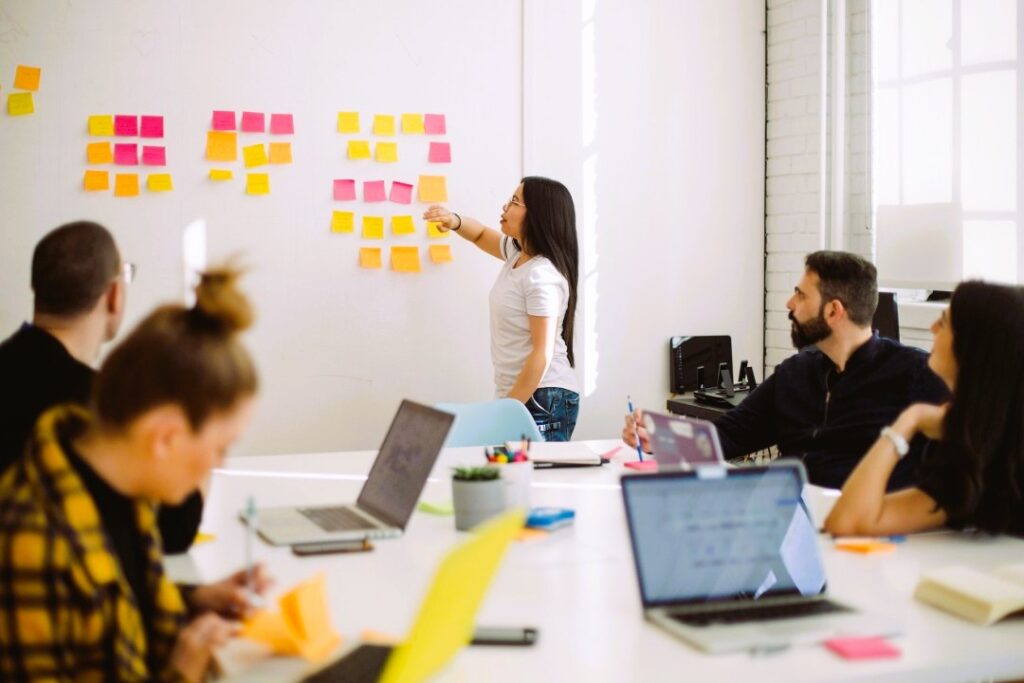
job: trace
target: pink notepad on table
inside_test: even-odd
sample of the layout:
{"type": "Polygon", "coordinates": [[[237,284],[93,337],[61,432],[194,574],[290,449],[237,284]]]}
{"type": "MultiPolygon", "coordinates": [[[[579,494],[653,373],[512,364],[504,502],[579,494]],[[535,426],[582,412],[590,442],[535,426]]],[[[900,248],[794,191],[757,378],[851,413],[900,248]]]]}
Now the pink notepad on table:
{"type": "Polygon", "coordinates": [[[840,637],[825,641],[825,646],[839,656],[848,660],[865,660],[900,657],[901,651],[882,637],[840,637]]]}

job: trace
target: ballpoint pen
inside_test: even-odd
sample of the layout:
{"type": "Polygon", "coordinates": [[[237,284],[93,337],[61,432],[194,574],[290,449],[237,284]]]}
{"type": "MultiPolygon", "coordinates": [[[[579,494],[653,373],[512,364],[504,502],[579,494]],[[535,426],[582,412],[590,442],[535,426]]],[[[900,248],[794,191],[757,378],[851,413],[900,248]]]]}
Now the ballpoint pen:
{"type": "Polygon", "coordinates": [[[254,497],[248,495],[245,514],[247,530],[245,538],[245,549],[246,575],[245,584],[247,596],[250,605],[257,607],[262,605],[262,598],[255,589],[254,580],[255,568],[253,560],[253,538],[256,532],[256,509],[254,497]]]}
{"type": "MultiPolygon", "coordinates": [[[[634,418],[634,431],[637,442],[636,449],[640,463],[644,461],[638,429],[638,425],[635,420],[635,415],[634,418]]],[[[630,396],[627,396],[627,404],[630,415],[634,415],[634,408],[630,396]]]]}

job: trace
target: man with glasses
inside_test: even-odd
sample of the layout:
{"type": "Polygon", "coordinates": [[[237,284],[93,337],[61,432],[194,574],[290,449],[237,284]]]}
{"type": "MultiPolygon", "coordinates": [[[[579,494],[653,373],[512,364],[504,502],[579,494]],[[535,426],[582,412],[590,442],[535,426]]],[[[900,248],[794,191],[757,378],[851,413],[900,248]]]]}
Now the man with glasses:
{"type": "MultiPolygon", "coordinates": [[[[95,372],[91,365],[97,361],[102,345],[115,337],[123,318],[127,284],[131,283],[136,273],[136,264],[123,262],[112,235],[102,226],[93,222],[81,221],[60,226],[49,233],[36,245],[31,264],[31,284],[34,295],[33,319],[0,344],[0,472],[7,470],[20,457],[37,418],[50,407],[63,403],[88,404],[95,372]]],[[[165,552],[176,552],[187,548],[195,537],[202,511],[202,497],[198,490],[180,506],[161,509],[159,520],[165,552]]]]}

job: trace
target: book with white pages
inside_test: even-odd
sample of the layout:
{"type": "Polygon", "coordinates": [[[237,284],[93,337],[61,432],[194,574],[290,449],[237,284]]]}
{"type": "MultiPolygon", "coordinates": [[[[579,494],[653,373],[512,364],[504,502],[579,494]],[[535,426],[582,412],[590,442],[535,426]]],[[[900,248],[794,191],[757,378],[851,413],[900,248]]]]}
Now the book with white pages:
{"type": "Polygon", "coordinates": [[[535,442],[530,445],[529,452],[529,458],[537,466],[596,466],[602,464],[601,456],[586,444],[582,442],[573,442],[535,442]]]}
{"type": "Polygon", "coordinates": [[[1015,613],[1024,613],[1024,564],[1003,565],[989,571],[957,566],[939,568],[926,572],[919,581],[914,594],[915,599],[976,623],[987,626],[1015,613]]]}

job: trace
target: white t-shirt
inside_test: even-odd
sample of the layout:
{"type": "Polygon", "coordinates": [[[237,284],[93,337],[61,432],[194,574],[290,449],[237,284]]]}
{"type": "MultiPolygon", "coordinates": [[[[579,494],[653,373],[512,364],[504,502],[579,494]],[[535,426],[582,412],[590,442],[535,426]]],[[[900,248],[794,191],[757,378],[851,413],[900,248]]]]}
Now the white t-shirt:
{"type": "Polygon", "coordinates": [[[562,336],[562,328],[569,297],[568,281],[545,256],[535,256],[517,268],[513,267],[521,253],[509,236],[502,236],[501,251],[506,260],[490,293],[491,354],[495,372],[496,397],[506,397],[520,374],[527,358],[533,348],[528,316],[557,317],[557,329],[552,360],[537,388],[556,387],[578,392],[578,383],[573,368],[569,365],[566,346],[562,336]]]}

